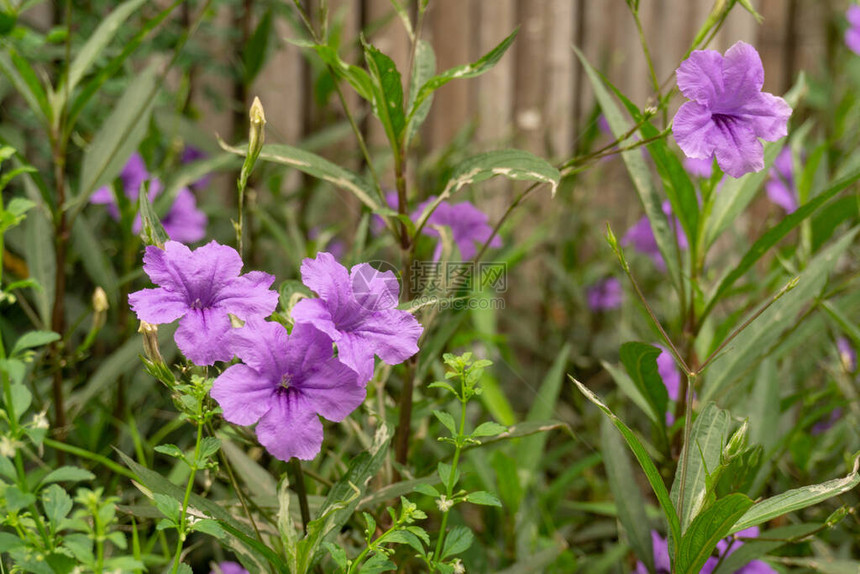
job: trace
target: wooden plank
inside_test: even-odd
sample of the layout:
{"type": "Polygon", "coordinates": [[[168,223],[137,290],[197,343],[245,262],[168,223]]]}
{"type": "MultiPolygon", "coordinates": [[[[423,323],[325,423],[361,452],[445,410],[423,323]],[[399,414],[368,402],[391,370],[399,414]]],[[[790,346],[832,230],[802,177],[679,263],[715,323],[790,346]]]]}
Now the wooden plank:
{"type": "Polygon", "coordinates": [[[546,6],[547,11],[544,16],[547,23],[546,82],[546,96],[545,113],[547,120],[548,132],[549,156],[560,160],[567,159],[572,154],[573,144],[573,126],[571,109],[574,81],[574,67],[579,65],[575,60],[575,55],[571,47],[574,35],[575,3],[570,0],[549,0],[546,6]]]}
{"type": "Polygon", "coordinates": [[[545,150],[544,137],[546,126],[544,103],[546,86],[547,52],[547,30],[546,17],[549,4],[549,0],[531,0],[518,3],[517,17],[521,25],[519,37],[514,47],[516,56],[515,87],[515,118],[517,131],[516,146],[538,154],[543,154],[545,150]]]}

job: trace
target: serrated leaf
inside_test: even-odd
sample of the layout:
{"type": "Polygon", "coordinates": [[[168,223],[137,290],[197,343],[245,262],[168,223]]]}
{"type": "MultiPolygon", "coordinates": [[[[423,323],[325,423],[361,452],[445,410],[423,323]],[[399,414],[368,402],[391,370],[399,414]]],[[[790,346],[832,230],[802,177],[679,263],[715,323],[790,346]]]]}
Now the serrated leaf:
{"type": "Polygon", "coordinates": [[[329,542],[324,542],[323,545],[329,553],[339,568],[343,570],[346,570],[348,566],[348,559],[345,550],[341,547],[329,542]]]}
{"type": "Polygon", "coordinates": [[[207,534],[220,540],[226,537],[226,533],[217,521],[210,519],[200,519],[193,522],[190,526],[190,530],[207,534]]]}
{"type": "Polygon", "coordinates": [[[474,535],[471,530],[467,527],[460,525],[451,529],[445,538],[444,546],[442,552],[441,558],[443,559],[463,552],[471,546],[474,540],[474,535]]]}
{"type": "Polygon", "coordinates": [[[465,500],[468,502],[475,504],[489,506],[502,507],[502,504],[498,497],[491,493],[484,491],[476,491],[466,495],[465,500]]]}
{"type": "Polygon", "coordinates": [[[18,486],[13,485],[6,488],[4,494],[6,501],[6,507],[7,511],[13,512],[21,510],[35,503],[36,497],[31,493],[22,491],[18,486]]]}
{"type": "Polygon", "coordinates": [[[162,514],[174,524],[178,524],[181,513],[181,506],[179,501],[172,496],[166,494],[154,493],[153,496],[156,506],[162,514]]]}
{"type": "Polygon", "coordinates": [[[221,446],[221,440],[215,437],[205,437],[201,440],[198,461],[199,463],[207,460],[219,450],[221,446]]]}
{"type": "Polygon", "coordinates": [[[52,484],[42,491],[42,504],[46,515],[54,531],[59,530],[63,521],[72,509],[73,505],[71,497],[67,494],[65,490],[56,484],[52,484]]]}

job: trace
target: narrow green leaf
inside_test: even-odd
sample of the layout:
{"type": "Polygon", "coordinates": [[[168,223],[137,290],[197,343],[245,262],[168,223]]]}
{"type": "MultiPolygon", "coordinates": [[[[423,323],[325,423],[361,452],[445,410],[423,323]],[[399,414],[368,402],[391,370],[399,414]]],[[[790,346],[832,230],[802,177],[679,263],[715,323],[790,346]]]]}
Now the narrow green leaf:
{"type": "MultiPolygon", "coordinates": [[[[415,51],[415,58],[409,88],[409,97],[406,108],[408,110],[413,110],[415,100],[420,89],[436,72],[436,59],[431,43],[419,38],[415,51]]],[[[408,149],[409,144],[428,115],[432,102],[433,97],[431,93],[412,114],[405,131],[404,142],[404,149],[408,149]]]]}
{"type": "Polygon", "coordinates": [[[238,475],[245,483],[249,491],[262,496],[277,496],[277,485],[271,474],[258,463],[249,457],[245,450],[226,438],[222,435],[222,449],[238,475]]]}
{"type": "Polygon", "coordinates": [[[262,69],[266,59],[269,42],[269,38],[271,34],[273,21],[271,8],[264,13],[264,14],[250,38],[242,48],[243,76],[246,85],[251,85],[262,69]]]}
{"type": "Polygon", "coordinates": [[[560,178],[560,172],[545,160],[525,151],[512,149],[486,152],[467,159],[456,166],[440,198],[446,198],[455,193],[464,186],[478,183],[497,176],[502,176],[512,180],[521,180],[548,183],[551,187],[551,193],[555,194],[560,178]]]}
{"type": "Polygon", "coordinates": [[[81,165],[81,174],[77,194],[71,203],[75,205],[75,210],[81,210],[88,200],[91,193],[101,186],[108,184],[118,175],[130,156],[138,147],[145,135],[150,116],[156,100],[155,96],[159,88],[155,65],[140,72],[129,85],[116,106],[95,135],[84,153],[81,165]]]}
{"type": "Polygon", "coordinates": [[[84,213],[79,213],[72,228],[72,238],[75,251],[81,255],[80,259],[84,269],[96,285],[100,286],[104,290],[110,305],[114,307],[118,306],[119,280],[113,266],[108,253],[104,248],[94,229],[84,213]]]}
{"type": "Polygon", "coordinates": [[[462,79],[476,77],[492,69],[512,44],[518,33],[518,28],[512,34],[507,37],[497,46],[473,63],[452,68],[438,75],[431,78],[423,84],[416,95],[408,114],[407,124],[412,123],[425,100],[438,89],[453,79],[462,79]]]}
{"type": "MultiPolygon", "coordinates": [[[[690,443],[682,449],[681,460],[687,460],[686,484],[683,491],[684,495],[683,515],[681,519],[681,530],[683,534],[705,505],[707,487],[706,480],[707,474],[714,472],[720,462],[720,455],[728,439],[731,422],[730,413],[709,402],[699,413],[691,430],[690,443]]],[[[671,489],[671,499],[676,508],[680,506],[682,464],[679,463],[671,489]]]]}
{"type": "Polygon", "coordinates": [[[43,326],[47,327],[51,325],[51,315],[54,302],[56,269],[55,250],[53,239],[54,231],[49,217],[42,206],[29,212],[23,224],[26,240],[24,247],[24,254],[31,277],[37,282],[40,288],[32,293],[43,326]]]}
{"type": "Polygon", "coordinates": [[[0,53],[0,70],[7,78],[27,103],[28,107],[35,113],[41,122],[47,126],[53,116],[45,91],[36,74],[25,60],[13,49],[8,49],[0,53]]]}
{"type": "Polygon", "coordinates": [[[142,240],[145,245],[153,245],[161,248],[165,245],[169,238],[150,200],[150,182],[146,181],[141,184],[138,196],[138,210],[141,221],[141,228],[140,235],[142,240]]]}
{"type": "Polygon", "coordinates": [[[668,524],[671,540],[677,541],[681,539],[680,525],[676,511],[660,474],[640,440],[626,424],[622,421],[590,390],[574,378],[570,377],[579,390],[607,416],[622,435],[642,468],[660,505],[668,524]]]}
{"type": "Polygon", "coordinates": [[[734,533],[763,523],[778,517],[813,505],[851,490],[860,484],[860,456],[854,462],[853,470],[845,477],[814,485],[793,489],[776,496],[764,500],[757,503],[738,519],[731,528],[730,533],[734,533]]]}
{"type": "Polygon", "coordinates": [[[147,0],[128,0],[115,8],[104,18],[96,29],[89,36],[86,42],[70,64],[68,75],[68,88],[61,83],[57,93],[72,92],[97,59],[114,38],[119,30],[123,28],[126,20],[144,4],[147,0]]]}
{"type": "Polygon", "coordinates": [[[657,358],[662,352],[659,348],[640,342],[628,342],[623,344],[620,349],[620,359],[632,381],[648,403],[653,412],[654,417],[662,427],[665,423],[665,418],[669,397],[666,387],[658,371],[657,358]]]}
{"type": "Polygon", "coordinates": [[[763,255],[822,206],[839,193],[860,179],[860,167],[848,175],[840,179],[820,194],[801,206],[795,211],[787,215],[777,225],[770,229],[755,242],[737,265],[729,268],[711,297],[705,309],[704,314],[708,314],[713,307],[721,300],[723,296],[734,284],[739,279],[750,270],[763,255]]]}
{"type": "Polygon", "coordinates": [[[502,505],[500,500],[494,494],[484,491],[476,491],[466,495],[465,500],[471,503],[480,505],[501,507],[502,505]]]}
{"type": "Polygon", "coordinates": [[[499,424],[491,421],[489,421],[481,424],[472,432],[471,437],[480,437],[495,436],[507,431],[508,427],[499,424]]]}
{"type": "Polygon", "coordinates": [[[446,412],[437,410],[433,410],[433,414],[449,431],[452,437],[457,434],[455,423],[453,416],[446,412]]]}
{"type": "Polygon", "coordinates": [[[745,494],[734,493],[716,501],[712,506],[696,517],[683,537],[680,546],[676,570],[680,574],[698,574],[701,568],[716,547],[717,543],[729,534],[733,524],[741,516],[754,504],[745,494]]]}
{"type": "MultiPolygon", "coordinates": [[[[662,200],[652,179],[650,171],[639,149],[633,149],[620,153],[636,189],[650,223],[657,245],[665,263],[669,276],[677,291],[681,291],[682,286],[681,273],[678,261],[678,248],[674,234],[662,209],[662,200]]],[[[596,98],[615,138],[623,137],[633,127],[622,114],[597,71],[593,68],[579,49],[573,47],[581,62],[591,83],[596,98]]],[[[631,138],[619,143],[623,145],[633,143],[631,138]]]]}
{"type": "Polygon", "coordinates": [[[365,58],[374,82],[373,112],[382,124],[394,154],[398,157],[405,125],[405,118],[403,108],[403,93],[401,76],[393,60],[369,43],[364,43],[365,58]]]}
{"type": "MultiPolygon", "coordinates": [[[[373,211],[380,208],[372,198],[375,193],[374,187],[366,179],[359,175],[335,164],[313,153],[291,146],[276,144],[269,144],[263,146],[259,159],[289,166],[351,192],[373,211]]],[[[233,147],[219,141],[223,149],[244,157],[248,151],[239,147],[233,147]]]]}
{"type": "Polygon", "coordinates": [[[69,466],[63,466],[52,471],[40,481],[42,485],[59,482],[69,482],[90,481],[95,479],[95,475],[87,470],[81,468],[69,466]]]}
{"type": "Polygon", "coordinates": [[[633,469],[623,443],[614,429],[612,424],[608,418],[603,418],[601,426],[601,448],[611,491],[616,502],[618,517],[627,534],[631,546],[638,557],[647,567],[650,572],[654,570],[653,545],[643,497],[633,473],[633,469]]]}

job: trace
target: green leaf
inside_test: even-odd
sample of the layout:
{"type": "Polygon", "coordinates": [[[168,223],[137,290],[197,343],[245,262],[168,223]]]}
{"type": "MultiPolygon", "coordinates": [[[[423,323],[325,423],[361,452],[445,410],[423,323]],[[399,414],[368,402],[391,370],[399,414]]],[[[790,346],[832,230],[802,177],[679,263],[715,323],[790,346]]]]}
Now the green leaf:
{"type": "Polygon", "coordinates": [[[54,531],[59,530],[63,521],[72,509],[73,503],[71,498],[62,487],[52,484],[45,489],[42,494],[42,504],[46,515],[54,531]]]}
{"type": "MultiPolygon", "coordinates": [[[[437,465],[437,472],[443,485],[451,484],[449,481],[451,480],[452,476],[453,467],[448,464],[440,461],[437,465]]],[[[457,469],[453,477],[453,484],[457,483],[459,479],[460,473],[459,469],[457,469]]]]}
{"type": "Polygon", "coordinates": [[[656,420],[660,426],[665,425],[665,418],[669,397],[664,383],[658,371],[657,358],[663,351],[659,348],[640,342],[627,342],[620,347],[620,359],[631,379],[641,394],[646,400],[653,414],[652,419],[656,420]]]}
{"type": "Polygon", "coordinates": [[[277,484],[270,473],[258,463],[249,457],[246,451],[221,435],[222,443],[221,448],[238,475],[245,483],[249,491],[261,496],[277,497],[277,484]]]}
{"type": "Polygon", "coordinates": [[[606,415],[622,435],[642,468],[660,505],[669,526],[669,532],[671,540],[677,541],[681,539],[680,525],[676,511],[660,474],[640,440],[626,424],[622,421],[591,391],[581,383],[572,377],[570,377],[579,390],[606,415]]]}
{"type": "Polygon", "coordinates": [[[269,38],[271,34],[273,21],[271,8],[264,13],[252,35],[244,45],[242,50],[243,76],[245,85],[251,85],[262,69],[266,59],[269,42],[269,38]]]}
{"type": "Polygon", "coordinates": [[[373,82],[369,74],[361,68],[347,63],[340,58],[335,48],[328,45],[321,45],[305,42],[290,40],[295,44],[301,47],[313,49],[336,76],[345,80],[350,84],[359,96],[369,102],[373,103],[373,82]]]}
{"type": "Polygon", "coordinates": [[[30,331],[21,336],[15,343],[10,356],[15,356],[27,349],[44,346],[60,339],[60,334],[50,331],[30,331]]]}
{"type": "Polygon", "coordinates": [[[51,121],[53,114],[44,89],[35,72],[30,66],[14,49],[4,48],[3,52],[0,52],[0,70],[7,78],[27,103],[28,107],[34,112],[43,125],[47,126],[51,121]]]}
{"type": "Polygon", "coordinates": [[[719,566],[712,574],[731,574],[742,569],[747,564],[753,560],[759,559],[771,552],[789,543],[793,539],[800,539],[817,531],[821,528],[821,524],[795,524],[789,526],[779,527],[762,532],[758,535],[763,540],[741,540],[732,546],[732,552],[723,558],[719,566]]]}
{"type": "Polygon", "coordinates": [[[472,433],[471,436],[476,437],[495,436],[507,431],[509,428],[491,421],[480,424],[472,433]]]}
{"type": "Polygon", "coordinates": [[[97,59],[111,42],[119,30],[123,28],[126,20],[140,9],[147,0],[128,0],[115,8],[103,19],[99,25],[89,36],[87,40],[69,66],[67,87],[61,83],[57,91],[60,94],[72,92],[97,59]]]}
{"type": "Polygon", "coordinates": [[[12,407],[14,411],[16,419],[20,420],[21,416],[25,413],[32,403],[32,393],[24,384],[11,384],[9,387],[12,403],[12,407]]]}
{"type": "Polygon", "coordinates": [[[403,108],[403,93],[401,76],[394,63],[391,59],[369,43],[363,42],[365,58],[373,80],[373,112],[381,122],[396,158],[400,155],[401,142],[405,126],[405,118],[403,108]]]}
{"type": "Polygon", "coordinates": [[[422,84],[411,104],[407,120],[407,125],[412,124],[419,113],[425,100],[441,87],[453,79],[462,79],[476,77],[492,69],[512,44],[518,33],[518,28],[497,46],[473,63],[452,68],[438,75],[431,78],[422,84]]]}
{"type": "MultiPolygon", "coordinates": [[[[447,199],[451,194],[455,193],[464,186],[481,182],[496,176],[503,176],[512,180],[521,180],[541,182],[550,184],[552,194],[555,194],[560,178],[560,172],[545,160],[525,151],[512,149],[508,150],[497,150],[483,153],[464,160],[455,167],[445,188],[440,197],[447,199]]],[[[426,208],[424,213],[428,213],[426,208]]]]}
{"type": "MultiPolygon", "coordinates": [[[[682,286],[681,273],[678,262],[678,248],[675,236],[662,209],[662,199],[651,177],[650,169],[638,149],[631,149],[620,154],[626,166],[644,208],[661,254],[666,264],[668,274],[677,291],[680,291],[682,286]]],[[[595,97],[615,137],[619,138],[629,133],[632,126],[622,114],[618,106],[605,86],[603,80],[578,48],[573,47],[581,62],[591,83],[595,97]]],[[[629,139],[619,143],[623,145],[633,143],[629,139]]]]}
{"type": "Polygon", "coordinates": [[[601,445],[610,489],[616,502],[619,520],[627,533],[630,544],[636,554],[648,568],[649,572],[654,570],[653,547],[649,524],[642,495],[633,473],[633,469],[624,446],[608,418],[603,418],[601,426],[601,445]]]}
{"type": "Polygon", "coordinates": [[[69,482],[90,481],[95,479],[95,475],[87,470],[78,467],[68,466],[62,466],[52,471],[42,479],[41,484],[43,485],[51,483],[64,482],[69,482]]]}
{"type": "Polygon", "coordinates": [[[26,239],[24,247],[24,254],[31,277],[36,280],[40,288],[33,293],[39,316],[44,326],[49,326],[51,322],[51,316],[55,295],[55,286],[56,266],[54,240],[54,230],[49,217],[44,206],[39,209],[35,209],[29,213],[23,224],[26,239]]]}
{"type": "Polygon", "coordinates": [[[425,483],[420,483],[414,486],[413,491],[435,498],[438,498],[440,494],[438,490],[434,487],[429,484],[425,483]]]}
{"type": "Polygon", "coordinates": [[[722,356],[715,358],[709,367],[709,375],[705,380],[701,401],[706,402],[715,398],[722,389],[735,378],[743,374],[760,359],[767,355],[766,350],[778,341],[786,329],[795,325],[799,314],[827,283],[828,276],[842,253],[849,247],[860,228],[855,227],[836,242],[818,254],[811,260],[806,268],[798,277],[796,286],[784,294],[734,339],[722,356]]]}
{"type": "Polygon", "coordinates": [[[860,167],[848,175],[840,179],[820,194],[785,217],[776,225],[759,238],[747,252],[738,264],[729,268],[728,272],[724,275],[705,308],[704,315],[708,314],[735,282],[747,273],[763,255],[828,201],[860,179],[860,167]]]}
{"type": "MultiPolygon", "coordinates": [[[[352,193],[373,211],[380,208],[372,198],[375,193],[374,187],[363,177],[353,172],[339,166],[313,153],[291,146],[276,144],[268,144],[263,146],[259,159],[293,167],[301,171],[352,193]]],[[[219,142],[223,149],[244,157],[248,150],[242,148],[229,146],[222,142],[219,142]]]]}
{"type": "Polygon", "coordinates": [[[434,410],[433,413],[436,418],[447,428],[452,436],[456,436],[457,432],[455,422],[453,416],[446,412],[437,410],[434,410]]]}
{"type": "Polygon", "coordinates": [[[205,437],[201,440],[198,461],[199,464],[204,462],[216,453],[221,447],[221,439],[214,437],[205,437]]]}
{"type": "MultiPolygon", "coordinates": [[[[706,500],[707,482],[707,475],[714,472],[720,464],[720,455],[728,440],[731,418],[729,413],[709,402],[700,412],[692,426],[688,451],[687,445],[682,449],[681,460],[687,460],[686,484],[683,493],[683,514],[680,521],[682,534],[684,533],[695,517],[701,511],[706,500]]],[[[681,463],[677,468],[671,490],[671,499],[674,507],[680,507],[681,483],[681,463]]]]}
{"type": "Polygon", "coordinates": [[[153,493],[153,499],[159,511],[174,524],[178,526],[181,515],[181,506],[179,501],[170,495],[158,493],[153,493]]]}
{"type": "Polygon", "coordinates": [[[717,501],[709,508],[695,518],[681,541],[676,567],[676,571],[680,574],[698,574],[701,568],[716,547],[717,543],[729,534],[733,524],[741,516],[754,504],[745,494],[735,493],[717,501]]]}
{"type": "Polygon", "coordinates": [[[219,540],[225,538],[227,534],[217,521],[210,519],[201,519],[191,523],[190,530],[207,534],[219,540]]]}
{"type": "Polygon", "coordinates": [[[162,444],[154,447],[154,451],[177,459],[184,460],[185,456],[184,452],[177,446],[173,444],[162,444]]]}
{"type": "Polygon", "coordinates": [[[160,248],[165,245],[169,238],[162,224],[153,207],[149,197],[150,182],[146,181],[141,184],[138,196],[138,204],[141,221],[141,228],[140,235],[142,240],[145,245],[152,245],[160,248]]]}
{"type": "Polygon", "coordinates": [[[860,483],[860,474],[857,469],[860,465],[860,457],[854,460],[853,470],[847,476],[822,483],[790,490],[779,495],[758,502],[734,523],[729,533],[734,533],[763,523],[785,514],[805,508],[852,490],[860,483]]]}
{"type": "Polygon", "coordinates": [[[84,213],[79,213],[72,228],[72,238],[75,250],[81,256],[80,261],[93,283],[103,288],[111,306],[116,307],[118,303],[119,280],[112,264],[108,251],[104,247],[91,224],[84,213]]]}
{"type": "Polygon", "coordinates": [[[130,156],[139,146],[145,135],[150,116],[156,100],[155,96],[159,89],[156,66],[152,65],[135,76],[134,80],[129,84],[116,106],[95,135],[83,154],[78,192],[72,201],[76,211],[82,210],[92,192],[101,186],[109,184],[118,175],[130,156]]]}
{"type": "MultiPolygon", "coordinates": [[[[409,99],[407,105],[407,110],[413,110],[415,100],[421,87],[436,73],[436,58],[431,44],[423,39],[419,39],[415,49],[415,58],[409,88],[409,99]]],[[[433,98],[431,93],[413,112],[405,130],[404,143],[404,149],[408,149],[409,144],[428,115],[433,98]]]]}
{"type": "Polygon", "coordinates": [[[9,512],[15,512],[23,509],[35,503],[36,497],[31,493],[25,493],[16,485],[6,487],[4,494],[6,501],[6,510],[9,512]]]}
{"type": "Polygon", "coordinates": [[[491,493],[484,491],[476,491],[466,495],[465,500],[468,502],[475,504],[489,506],[502,507],[502,504],[498,497],[491,493]]]}
{"type": "MultiPolygon", "coordinates": [[[[571,350],[571,346],[567,343],[560,351],[556,357],[541,385],[526,418],[526,422],[544,421],[552,417],[555,412],[556,407],[564,380],[564,376],[571,350]]],[[[534,478],[544,454],[547,438],[546,434],[539,434],[521,440],[516,450],[516,458],[522,487],[526,489],[534,478]]],[[[507,431],[511,432],[522,425],[515,425],[507,431]]]]}
{"type": "Polygon", "coordinates": [[[442,559],[461,553],[468,549],[472,544],[474,540],[474,535],[468,527],[458,525],[450,530],[446,536],[441,556],[442,559]]]}

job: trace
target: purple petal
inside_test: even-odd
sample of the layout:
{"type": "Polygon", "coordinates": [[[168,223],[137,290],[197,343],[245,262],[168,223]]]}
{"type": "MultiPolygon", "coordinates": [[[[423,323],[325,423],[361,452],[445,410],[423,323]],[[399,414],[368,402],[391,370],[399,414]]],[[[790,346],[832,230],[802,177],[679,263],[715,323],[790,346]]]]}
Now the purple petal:
{"type": "Polygon", "coordinates": [[[846,30],[844,38],[847,46],[850,50],[857,54],[860,54],[860,31],[856,28],[850,28],[846,30]]]}
{"type": "Polygon", "coordinates": [[[733,111],[733,116],[740,119],[751,127],[757,137],[770,141],[775,141],[787,135],[788,120],[792,112],[790,106],[781,98],[768,93],[760,93],[748,99],[733,111]]]}
{"type": "Polygon", "coordinates": [[[259,441],[272,455],[285,462],[294,457],[304,460],[312,460],[320,451],[323,438],[323,428],[318,416],[302,394],[294,392],[277,393],[271,404],[270,410],[264,414],[256,428],[256,433],[259,441]]]}
{"type": "Polygon", "coordinates": [[[608,277],[591,286],[587,291],[587,300],[589,308],[593,311],[598,311],[609,310],[617,308],[621,305],[623,292],[620,281],[614,277],[608,277]]]}
{"type": "Polygon", "coordinates": [[[738,41],[726,51],[722,67],[722,74],[724,90],[722,101],[713,101],[714,110],[724,111],[727,106],[733,106],[756,97],[760,94],[764,81],[764,71],[760,57],[755,48],[744,42],[738,41]]]}
{"type": "Polygon", "coordinates": [[[653,552],[655,565],[655,569],[659,572],[665,572],[667,573],[671,571],[671,565],[667,540],[663,539],[656,531],[651,531],[653,552]]]}
{"type": "Polygon", "coordinates": [[[657,360],[658,372],[661,377],[666,388],[670,399],[674,401],[678,400],[681,378],[681,374],[675,363],[674,359],[667,349],[661,345],[657,345],[662,351],[657,360]]]}
{"type": "Polygon", "coordinates": [[[153,324],[161,324],[170,323],[182,317],[189,309],[183,293],[172,291],[162,288],[155,289],[145,289],[129,294],[129,304],[140,320],[153,324]]]}
{"type": "Polygon", "coordinates": [[[846,12],[846,18],[852,28],[860,28],[860,5],[852,4],[846,12]]]}
{"type": "Polygon", "coordinates": [[[178,242],[168,241],[162,249],[151,245],[146,247],[143,259],[143,269],[153,283],[171,290],[185,292],[186,286],[183,277],[177,272],[176,267],[189,267],[192,263],[192,254],[189,248],[178,242]]]}
{"type": "Polygon", "coordinates": [[[379,271],[365,262],[352,267],[350,274],[351,290],[356,301],[362,308],[373,311],[395,308],[399,304],[400,285],[395,274],[391,270],[379,271]]]}
{"type": "Polygon", "coordinates": [[[275,276],[262,272],[254,271],[228,281],[224,281],[216,294],[217,302],[213,302],[213,307],[223,310],[245,320],[256,317],[263,318],[271,314],[277,307],[279,299],[278,293],[269,288],[275,280],[275,276]]]}
{"type": "MultiPolygon", "coordinates": [[[[301,381],[296,384],[296,391],[303,394],[312,409],[328,420],[338,422],[342,420],[362,404],[366,396],[365,381],[359,382],[356,372],[332,356],[324,361],[316,364],[313,371],[307,374],[301,381]]],[[[331,356],[331,345],[329,341],[328,348],[331,356]]]]}
{"type": "Polygon", "coordinates": [[[184,355],[196,365],[212,365],[217,361],[230,361],[233,357],[230,333],[232,326],[227,313],[218,310],[208,309],[190,309],[180,322],[174,338],[177,345],[184,355]]]}
{"type": "Polygon", "coordinates": [[[124,190],[127,196],[131,199],[135,199],[138,197],[139,189],[142,183],[147,180],[150,176],[143,159],[139,153],[135,152],[130,157],[123,169],[120,176],[123,182],[124,190]]]}
{"type": "Polygon", "coordinates": [[[288,346],[288,335],[285,327],[279,323],[266,321],[255,317],[248,320],[242,328],[234,329],[230,332],[231,338],[231,349],[242,361],[261,375],[267,377],[276,386],[283,373],[287,371],[286,362],[286,354],[288,346]]]}
{"type": "Polygon", "coordinates": [[[341,337],[341,333],[337,328],[334,323],[330,312],[323,301],[319,299],[308,299],[306,298],[299,301],[293,308],[291,314],[292,319],[298,324],[304,323],[308,323],[327,334],[335,342],[341,337]]]}
{"type": "Polygon", "coordinates": [[[338,351],[338,359],[357,374],[360,381],[364,383],[372,380],[374,369],[374,352],[373,345],[361,335],[351,332],[346,333],[342,333],[336,343],[338,351]]]}
{"type": "Polygon", "coordinates": [[[394,365],[404,361],[418,352],[417,342],[423,330],[422,326],[409,312],[400,310],[383,310],[375,313],[365,321],[354,333],[367,343],[374,353],[380,357],[386,364],[394,365]]]}
{"type": "Polygon", "coordinates": [[[173,240],[186,243],[192,243],[203,239],[206,234],[207,216],[197,208],[195,196],[188,188],[183,187],[179,191],[174,202],[169,211],[162,220],[162,224],[168,236],[173,240]]]}
{"type": "Polygon", "coordinates": [[[675,140],[687,157],[698,159],[708,159],[713,157],[715,152],[715,141],[713,135],[717,128],[712,116],[710,109],[694,101],[687,101],[680,107],[673,120],[673,125],[672,129],[675,140]]]}
{"type": "Polygon", "coordinates": [[[738,570],[737,570],[735,574],[778,574],[778,571],[765,562],[760,560],[754,560],[738,570]]]}
{"type": "Polygon", "coordinates": [[[302,280],[305,285],[320,296],[324,300],[326,305],[336,317],[338,311],[349,306],[352,299],[351,294],[351,282],[346,268],[335,260],[331,254],[326,252],[319,252],[315,259],[307,258],[303,260],[301,267],[302,280]]]}
{"type": "Polygon", "coordinates": [[[770,201],[784,209],[788,213],[792,213],[798,208],[797,199],[793,190],[789,189],[785,182],[781,178],[768,179],[765,185],[766,193],[770,201]]]}
{"type": "Polygon", "coordinates": [[[115,204],[116,202],[113,192],[110,186],[103,186],[94,191],[89,198],[89,202],[95,204],[115,204]]]}
{"type": "Polygon", "coordinates": [[[225,370],[214,382],[210,393],[213,399],[218,402],[223,412],[224,419],[234,424],[245,426],[255,424],[269,409],[271,404],[275,399],[277,385],[254,369],[244,364],[236,364],[225,370]]]}
{"type": "Polygon", "coordinates": [[[841,336],[837,338],[836,344],[840,359],[843,365],[847,371],[852,372],[856,369],[857,363],[857,355],[855,350],[848,339],[841,336]]]}
{"type": "Polygon", "coordinates": [[[707,179],[711,177],[713,173],[713,157],[711,157],[700,159],[685,157],[683,161],[683,165],[686,171],[692,176],[707,179]]]}
{"type": "Polygon", "coordinates": [[[737,178],[747,173],[761,171],[764,167],[764,157],[763,146],[752,129],[745,123],[727,118],[722,121],[716,122],[716,128],[711,134],[715,144],[715,154],[719,166],[724,172],[733,177],[737,178]]]}
{"type": "Polygon", "coordinates": [[[691,53],[690,57],[683,61],[675,73],[678,86],[684,96],[703,104],[709,104],[719,100],[724,92],[723,79],[723,56],[713,50],[696,50],[691,53]]]}
{"type": "Polygon", "coordinates": [[[214,570],[209,574],[250,574],[240,564],[230,561],[225,562],[218,563],[218,570],[214,570]]]}

